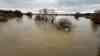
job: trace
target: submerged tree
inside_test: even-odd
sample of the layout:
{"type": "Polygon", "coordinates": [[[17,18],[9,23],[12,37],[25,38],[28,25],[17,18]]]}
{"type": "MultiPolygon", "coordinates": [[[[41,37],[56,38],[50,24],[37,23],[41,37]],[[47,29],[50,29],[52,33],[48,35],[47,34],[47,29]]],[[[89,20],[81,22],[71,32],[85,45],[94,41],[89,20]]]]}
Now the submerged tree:
{"type": "Polygon", "coordinates": [[[100,24],[100,10],[95,10],[94,13],[91,18],[92,21],[97,24],[100,24]]]}
{"type": "Polygon", "coordinates": [[[93,12],[98,13],[100,14],[100,10],[96,10],[93,12]]]}
{"type": "Polygon", "coordinates": [[[14,12],[16,16],[21,17],[23,15],[21,11],[17,10],[14,11],[14,12]]]}
{"type": "Polygon", "coordinates": [[[76,12],[74,16],[76,20],[77,19],[78,20],[80,16],[80,12],[76,12]]]}
{"type": "Polygon", "coordinates": [[[33,13],[31,12],[27,12],[26,15],[28,16],[32,16],[33,13]]]}

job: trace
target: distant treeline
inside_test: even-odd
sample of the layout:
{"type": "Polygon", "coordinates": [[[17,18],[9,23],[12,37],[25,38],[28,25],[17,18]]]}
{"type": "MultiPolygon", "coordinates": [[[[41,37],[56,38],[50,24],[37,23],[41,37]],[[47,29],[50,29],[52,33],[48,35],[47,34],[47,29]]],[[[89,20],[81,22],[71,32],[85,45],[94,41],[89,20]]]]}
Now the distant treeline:
{"type": "Polygon", "coordinates": [[[15,11],[11,10],[0,10],[0,16],[13,17],[20,17],[24,15],[31,16],[32,16],[32,12],[23,13],[19,10],[13,10],[15,11]]]}
{"type": "Polygon", "coordinates": [[[95,13],[78,13],[80,12],[75,13],[74,17],[75,15],[75,18],[84,17],[89,18],[87,19],[93,20],[91,21],[97,24],[100,24],[100,10],[96,10],[96,11],[93,12],[95,13]]]}
{"type": "Polygon", "coordinates": [[[21,17],[23,14],[21,11],[17,10],[14,11],[10,10],[0,10],[0,16],[13,17],[21,17]]]}
{"type": "MultiPolygon", "coordinates": [[[[21,17],[23,15],[31,16],[35,14],[31,12],[23,13],[19,10],[0,10],[0,16],[13,17],[21,17]]],[[[90,18],[97,15],[100,15],[100,11],[96,11],[93,13],[83,13],[77,12],[73,15],[77,18],[80,17],[85,17],[90,18]]]]}

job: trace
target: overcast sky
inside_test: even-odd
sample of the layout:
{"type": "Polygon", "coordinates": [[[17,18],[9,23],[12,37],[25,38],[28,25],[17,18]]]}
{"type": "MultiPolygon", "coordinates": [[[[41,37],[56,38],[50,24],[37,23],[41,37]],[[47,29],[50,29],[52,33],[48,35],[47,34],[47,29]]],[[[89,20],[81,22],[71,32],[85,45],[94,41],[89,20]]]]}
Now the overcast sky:
{"type": "Polygon", "coordinates": [[[100,9],[100,0],[0,0],[0,8],[27,8],[25,9],[30,8],[35,8],[33,9],[38,8],[55,8],[62,9],[66,9],[66,11],[91,11],[96,9],[100,9]]]}

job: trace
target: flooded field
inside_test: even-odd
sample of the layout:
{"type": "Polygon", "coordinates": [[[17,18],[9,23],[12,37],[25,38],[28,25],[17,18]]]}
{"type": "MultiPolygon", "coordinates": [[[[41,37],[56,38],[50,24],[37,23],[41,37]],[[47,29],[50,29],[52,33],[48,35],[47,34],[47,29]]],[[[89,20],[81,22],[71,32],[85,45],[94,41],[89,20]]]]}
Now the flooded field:
{"type": "Polygon", "coordinates": [[[78,21],[74,19],[75,18],[70,16],[69,18],[72,20],[73,24],[71,32],[63,31],[64,30],[59,30],[52,24],[47,23],[46,25],[44,22],[44,24],[37,22],[34,21],[34,15],[32,18],[26,17],[28,16],[24,16],[21,18],[16,18],[9,20],[7,21],[9,22],[1,22],[0,25],[0,55],[3,56],[95,56],[99,53],[97,52],[99,47],[100,41],[99,42],[100,38],[100,29],[98,25],[91,24],[93,23],[88,19],[84,18],[80,18],[80,20],[78,21]]]}

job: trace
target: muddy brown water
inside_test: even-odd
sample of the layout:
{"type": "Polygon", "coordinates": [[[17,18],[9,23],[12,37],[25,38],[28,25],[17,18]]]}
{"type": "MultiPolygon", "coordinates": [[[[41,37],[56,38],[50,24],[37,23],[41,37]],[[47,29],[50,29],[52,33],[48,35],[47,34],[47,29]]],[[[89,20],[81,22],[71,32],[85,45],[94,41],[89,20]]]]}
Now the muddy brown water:
{"type": "Polygon", "coordinates": [[[53,25],[48,23],[46,25],[44,22],[44,24],[37,22],[34,21],[34,15],[32,18],[26,17],[28,16],[24,16],[21,18],[16,18],[9,20],[8,21],[8,22],[3,23],[2,21],[0,24],[0,56],[96,56],[98,54],[98,50],[100,42],[99,39],[100,41],[100,30],[99,25],[96,25],[92,24],[90,20],[85,18],[80,18],[80,21],[77,21],[73,18],[75,17],[68,17],[72,20],[73,24],[72,29],[70,32],[59,30],[53,25]]]}

